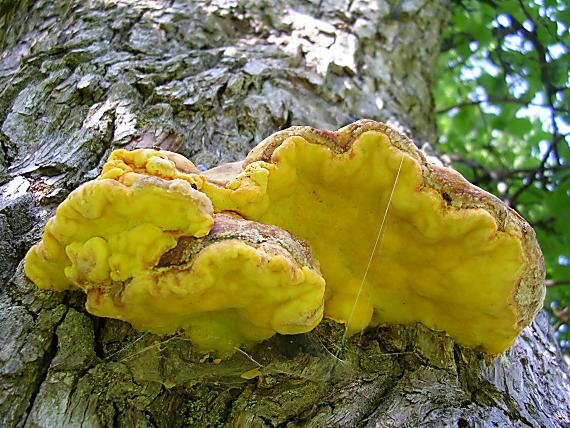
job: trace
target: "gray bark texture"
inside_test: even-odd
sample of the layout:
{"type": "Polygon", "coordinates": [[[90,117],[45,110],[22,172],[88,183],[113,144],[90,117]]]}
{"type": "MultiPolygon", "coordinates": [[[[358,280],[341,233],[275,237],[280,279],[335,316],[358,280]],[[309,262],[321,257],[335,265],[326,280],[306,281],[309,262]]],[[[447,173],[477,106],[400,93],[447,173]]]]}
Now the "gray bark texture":
{"type": "Polygon", "coordinates": [[[280,336],[221,361],[213,355],[197,355],[183,336],[161,337],[134,331],[128,324],[114,320],[99,319],[85,312],[83,294],[39,291],[23,274],[22,259],[57,206],[78,185],[95,177],[111,149],[157,146],[182,153],[203,169],[241,158],[264,137],[293,124],[332,129],[362,117],[396,123],[421,144],[435,140],[436,133],[431,89],[442,30],[448,15],[448,2],[431,0],[326,0],[96,1],[0,0],[0,427],[205,427],[212,426],[249,427],[454,426],[549,427],[570,426],[570,376],[543,313],[502,357],[492,359],[454,344],[451,338],[421,326],[384,326],[348,340],[340,353],[343,327],[326,320],[312,333],[296,336],[280,336]]]}

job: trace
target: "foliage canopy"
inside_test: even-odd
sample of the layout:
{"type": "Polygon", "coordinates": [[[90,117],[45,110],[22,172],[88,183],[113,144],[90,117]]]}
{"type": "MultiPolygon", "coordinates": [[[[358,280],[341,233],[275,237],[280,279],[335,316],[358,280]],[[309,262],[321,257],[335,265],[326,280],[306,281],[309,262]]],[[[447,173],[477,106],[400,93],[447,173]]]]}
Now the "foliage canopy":
{"type": "Polygon", "coordinates": [[[500,197],[520,213],[535,227],[546,260],[548,294],[546,306],[562,348],[568,350],[570,315],[570,83],[569,77],[570,59],[570,8],[565,0],[455,0],[452,5],[452,16],[445,35],[435,91],[441,152],[449,154],[450,161],[471,181],[500,197]]]}

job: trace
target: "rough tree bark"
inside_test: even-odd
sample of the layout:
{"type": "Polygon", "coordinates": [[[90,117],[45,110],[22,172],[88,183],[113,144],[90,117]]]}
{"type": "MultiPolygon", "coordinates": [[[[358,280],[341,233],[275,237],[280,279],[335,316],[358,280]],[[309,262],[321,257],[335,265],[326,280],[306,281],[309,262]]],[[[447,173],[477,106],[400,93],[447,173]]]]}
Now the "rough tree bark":
{"type": "Polygon", "coordinates": [[[220,363],[209,356],[196,355],[183,337],[162,338],[136,332],[126,323],[95,318],[84,311],[82,294],[40,292],[22,275],[21,260],[60,201],[79,184],[94,177],[112,148],[158,146],[182,153],[202,168],[242,158],[251,147],[273,132],[295,124],[334,129],[357,118],[372,118],[399,124],[420,143],[434,141],[435,127],[431,88],[441,31],[447,17],[447,2],[426,0],[312,0],[110,1],[0,0],[0,177],[0,283],[0,426],[156,426],[160,427],[185,426],[569,426],[570,394],[568,372],[543,313],[504,356],[493,360],[454,344],[450,338],[420,326],[378,328],[348,341],[346,349],[335,358],[343,328],[326,321],[312,334],[276,338],[220,363]]]}

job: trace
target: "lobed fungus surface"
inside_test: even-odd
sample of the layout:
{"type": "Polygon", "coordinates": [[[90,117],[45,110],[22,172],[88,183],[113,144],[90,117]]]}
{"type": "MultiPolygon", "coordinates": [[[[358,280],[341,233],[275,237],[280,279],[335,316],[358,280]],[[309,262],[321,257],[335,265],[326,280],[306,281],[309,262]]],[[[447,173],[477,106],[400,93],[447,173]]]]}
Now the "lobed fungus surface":
{"type": "Polygon", "coordinates": [[[103,178],[86,183],[71,193],[67,199],[57,208],[55,216],[48,221],[41,241],[30,249],[26,258],[25,268],[27,276],[41,288],[60,291],[75,286],[87,290],[107,281],[125,281],[152,266],[162,253],[176,246],[177,237],[187,235],[199,237],[207,234],[213,223],[213,208],[209,199],[182,180],[165,181],[153,176],[123,175],[120,180],[103,178]]]}
{"type": "Polygon", "coordinates": [[[214,213],[210,200],[195,188],[193,165],[179,155],[151,150],[138,150],[133,152],[117,151],[112,154],[100,177],[79,187],[59,206],[54,217],[48,221],[41,241],[29,250],[25,263],[26,275],[41,288],[59,291],[77,286],[87,294],[86,308],[92,314],[128,321],[137,329],[163,335],[183,331],[201,351],[213,349],[226,354],[241,344],[266,339],[277,333],[294,334],[309,331],[320,322],[323,312],[324,282],[307,246],[285,231],[232,216],[214,213]]]}
{"type": "Polygon", "coordinates": [[[360,121],[333,133],[305,127],[294,127],[273,135],[253,149],[241,166],[219,167],[204,174],[210,181],[201,188],[212,201],[216,211],[232,210],[250,219],[284,228],[309,243],[327,283],[325,299],[325,316],[346,324],[350,334],[375,325],[420,322],[433,329],[446,331],[460,344],[494,354],[501,353],[509,347],[524,326],[528,325],[541,306],[544,297],[542,256],[531,227],[516,213],[495,197],[469,183],[455,171],[430,164],[410,140],[385,125],[370,121],[360,121]]]}
{"type": "Polygon", "coordinates": [[[139,330],[162,334],[170,334],[182,330],[201,351],[213,350],[230,355],[238,345],[265,340],[275,334],[297,334],[312,330],[322,320],[325,283],[313,261],[307,247],[286,232],[275,227],[258,224],[223,214],[216,214],[209,234],[202,238],[187,236],[179,238],[176,246],[162,255],[153,268],[132,278],[119,296],[100,287],[89,291],[86,307],[92,314],[128,321],[139,330]]]}
{"type": "Polygon", "coordinates": [[[88,293],[87,309],[94,314],[127,320],[137,328],[164,334],[183,328],[200,347],[227,351],[240,343],[265,339],[275,333],[293,334],[312,330],[323,315],[346,324],[350,334],[374,325],[419,322],[452,335],[458,343],[496,355],[506,350],[539,310],[544,297],[542,256],[531,227],[516,213],[493,196],[469,183],[453,170],[430,164],[409,139],[381,123],[363,120],[331,133],[301,126],[276,133],[254,148],[244,161],[222,165],[201,174],[188,159],[170,152],[150,150],[114,151],[98,179],[73,192],[46,227],[43,240],[28,252],[25,273],[40,287],[60,290],[76,285],[88,293]]]}

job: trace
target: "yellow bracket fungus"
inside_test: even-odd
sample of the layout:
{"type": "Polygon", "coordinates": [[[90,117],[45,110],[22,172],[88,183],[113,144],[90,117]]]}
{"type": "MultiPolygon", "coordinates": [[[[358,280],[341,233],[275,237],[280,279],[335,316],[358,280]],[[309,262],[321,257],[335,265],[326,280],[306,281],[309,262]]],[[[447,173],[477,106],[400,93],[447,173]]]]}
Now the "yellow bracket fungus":
{"type": "Polygon", "coordinates": [[[128,320],[138,329],[164,334],[183,328],[199,347],[228,351],[239,343],[262,340],[276,333],[293,334],[312,330],[323,315],[346,324],[350,334],[370,326],[421,322],[431,328],[447,332],[459,343],[494,355],[505,351],[538,311],[544,298],[544,266],[532,227],[497,198],[471,184],[453,170],[430,164],[409,139],[384,124],[363,120],[331,133],[301,126],[276,133],[255,147],[243,162],[225,164],[201,174],[190,161],[174,153],[152,150],[114,151],[98,179],[74,191],[48,223],[42,241],[31,249],[26,259],[26,273],[39,287],[60,290],[76,285],[88,293],[87,309],[94,314],[128,320]],[[324,283],[310,251],[320,263],[324,283]]]}
{"type": "Polygon", "coordinates": [[[137,329],[160,334],[170,334],[183,330],[200,350],[214,349],[223,353],[231,353],[239,344],[266,339],[277,333],[294,334],[309,331],[320,322],[323,312],[324,281],[306,245],[279,228],[244,220],[234,215],[214,214],[211,202],[205,195],[194,188],[200,180],[189,161],[176,158],[175,154],[150,150],[125,151],[119,150],[112,154],[100,177],[79,187],[59,207],[46,226],[42,240],[30,249],[26,258],[25,269],[27,276],[41,288],[59,290],[78,287],[87,293],[86,309],[92,314],[128,321],[137,329]]]}
{"type": "Polygon", "coordinates": [[[161,254],[176,245],[176,238],[183,235],[202,236],[207,234],[213,222],[213,208],[209,199],[182,180],[162,180],[153,176],[132,175],[127,185],[113,179],[103,178],[86,183],[71,193],[67,199],[57,208],[56,215],[48,221],[41,241],[30,249],[26,258],[25,270],[29,278],[41,288],[61,290],[76,286],[86,290],[108,281],[124,281],[151,267],[161,254]]]}
{"type": "Polygon", "coordinates": [[[176,246],[163,254],[151,269],[134,277],[124,286],[117,284],[119,290],[96,288],[89,291],[86,307],[92,314],[129,321],[136,329],[161,334],[170,334],[179,330],[184,331],[198,348],[205,351],[213,349],[228,355],[241,344],[267,339],[276,333],[297,334],[312,330],[322,320],[325,283],[313,261],[308,248],[288,233],[276,227],[259,224],[223,214],[216,214],[214,224],[209,234],[202,238],[187,236],[179,238],[176,246]]]}
{"type": "Polygon", "coordinates": [[[295,127],[274,134],[255,147],[240,166],[218,167],[204,174],[211,179],[201,189],[212,201],[216,211],[232,210],[249,219],[282,227],[310,244],[327,284],[325,298],[325,316],[346,324],[350,334],[374,325],[421,322],[432,329],[445,331],[461,344],[496,355],[510,346],[523,327],[529,324],[544,300],[544,270],[541,253],[531,227],[514,211],[505,206],[499,199],[469,183],[453,170],[430,164],[409,139],[387,126],[373,121],[364,120],[352,124],[333,133],[306,127],[295,127]]]}

